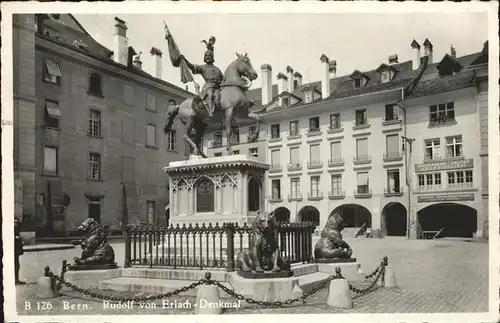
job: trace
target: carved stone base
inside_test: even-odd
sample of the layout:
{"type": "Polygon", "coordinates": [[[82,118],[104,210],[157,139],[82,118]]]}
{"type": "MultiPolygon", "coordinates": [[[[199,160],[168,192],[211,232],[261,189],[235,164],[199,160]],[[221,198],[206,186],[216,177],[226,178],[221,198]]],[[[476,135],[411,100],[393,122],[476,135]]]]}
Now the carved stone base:
{"type": "Polygon", "coordinates": [[[114,269],[118,268],[117,262],[113,264],[105,264],[85,265],[72,265],[67,269],[70,271],[92,270],[97,270],[114,269]]]}
{"type": "Polygon", "coordinates": [[[356,262],[356,258],[329,258],[331,259],[325,258],[321,258],[319,259],[314,259],[315,263],[345,263],[356,262]]]}
{"type": "Polygon", "coordinates": [[[120,267],[115,269],[88,270],[79,270],[67,271],[64,277],[65,281],[69,282],[81,288],[88,289],[98,289],[101,281],[108,280],[114,278],[120,277],[122,269],[120,267]]]}
{"type": "Polygon", "coordinates": [[[291,277],[294,275],[292,270],[286,270],[285,271],[271,272],[251,272],[237,271],[237,275],[243,278],[250,279],[261,279],[282,278],[291,277]]]}
{"type": "Polygon", "coordinates": [[[300,282],[298,277],[267,278],[259,279],[248,279],[241,277],[235,271],[229,275],[229,282],[233,288],[234,292],[259,301],[283,301],[303,296],[302,290],[298,284],[300,282]]]}

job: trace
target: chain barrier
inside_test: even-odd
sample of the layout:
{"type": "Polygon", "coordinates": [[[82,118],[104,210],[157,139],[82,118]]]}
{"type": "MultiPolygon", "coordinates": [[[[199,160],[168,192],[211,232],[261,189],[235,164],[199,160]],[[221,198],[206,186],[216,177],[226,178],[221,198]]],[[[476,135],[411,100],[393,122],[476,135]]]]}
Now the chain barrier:
{"type": "MultiPolygon", "coordinates": [[[[155,295],[126,297],[119,297],[104,295],[84,289],[64,280],[64,275],[69,267],[65,259],[62,264],[62,268],[60,276],[51,273],[49,267],[45,267],[45,276],[52,277],[57,281],[56,287],[59,291],[64,286],[74,291],[87,296],[101,300],[106,300],[120,302],[134,301],[136,302],[153,301],[167,298],[181,294],[202,285],[214,285],[218,287],[227,294],[239,300],[244,301],[249,304],[253,304],[265,307],[280,307],[290,305],[297,302],[306,303],[306,299],[328,286],[331,281],[335,279],[346,279],[342,276],[340,267],[335,268],[335,273],[331,275],[317,287],[299,297],[282,301],[259,301],[235,292],[218,281],[212,279],[210,271],[206,273],[205,277],[191,284],[170,292],[163,293],[155,295]]],[[[380,279],[384,282],[385,268],[388,263],[386,256],[378,267],[370,274],[364,277],[368,279],[376,275],[376,279],[365,289],[359,289],[349,283],[349,289],[353,292],[359,295],[364,295],[374,290],[377,283],[380,279]]]]}

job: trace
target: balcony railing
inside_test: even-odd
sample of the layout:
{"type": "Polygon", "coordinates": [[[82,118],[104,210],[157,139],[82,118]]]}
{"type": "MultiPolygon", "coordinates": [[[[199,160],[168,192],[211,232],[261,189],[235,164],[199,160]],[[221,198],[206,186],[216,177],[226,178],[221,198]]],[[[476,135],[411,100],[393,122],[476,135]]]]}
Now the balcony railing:
{"type": "Polygon", "coordinates": [[[343,190],[334,190],[329,192],[329,198],[330,200],[341,199],[345,198],[345,191],[343,190]]]}
{"type": "Polygon", "coordinates": [[[439,185],[427,185],[417,186],[416,189],[417,192],[437,192],[451,190],[461,190],[474,189],[474,185],[473,182],[466,182],[464,183],[458,183],[439,185]]]}
{"type": "Polygon", "coordinates": [[[269,203],[281,203],[283,201],[280,195],[273,195],[269,197],[269,203]]]}
{"type": "Polygon", "coordinates": [[[382,123],[383,125],[398,124],[402,122],[402,116],[398,115],[387,115],[383,117],[383,121],[382,123]]]}
{"type": "Polygon", "coordinates": [[[328,162],[328,166],[331,167],[336,167],[343,166],[345,163],[344,157],[334,157],[336,158],[329,159],[328,162]]]}
{"type": "Polygon", "coordinates": [[[356,121],[353,121],[353,130],[360,129],[369,128],[370,126],[369,120],[358,121],[354,120],[356,121]]]}
{"type": "Polygon", "coordinates": [[[288,171],[295,171],[302,170],[302,163],[300,162],[295,162],[297,163],[292,163],[288,164],[288,171]]]}
{"type": "Polygon", "coordinates": [[[270,173],[274,173],[281,172],[282,170],[282,165],[280,164],[276,165],[271,165],[269,171],[270,173]]]}
{"type": "Polygon", "coordinates": [[[321,129],[319,128],[309,128],[307,134],[307,136],[312,136],[321,135],[322,133],[321,129]]]}
{"type": "Polygon", "coordinates": [[[308,161],[307,165],[308,169],[315,169],[322,168],[323,164],[323,161],[317,160],[315,161],[308,161]]]}
{"type": "Polygon", "coordinates": [[[281,134],[271,134],[269,138],[270,143],[271,142],[279,141],[283,138],[281,138],[281,134]]]}
{"type": "Polygon", "coordinates": [[[288,195],[288,200],[289,202],[296,201],[302,201],[303,199],[302,194],[300,193],[293,193],[288,195]]]}
{"type": "Polygon", "coordinates": [[[330,133],[342,132],[344,130],[341,123],[337,125],[329,125],[327,132],[330,133]]]}
{"type": "Polygon", "coordinates": [[[433,155],[435,156],[430,157],[432,156],[425,156],[424,158],[424,162],[428,163],[429,162],[441,161],[442,160],[446,158],[443,156],[437,155],[433,155]]]}
{"type": "Polygon", "coordinates": [[[287,139],[297,139],[301,137],[301,134],[299,130],[295,131],[288,131],[287,134],[287,139]]]}
{"type": "Polygon", "coordinates": [[[401,196],[403,195],[403,191],[402,187],[391,187],[389,188],[384,188],[384,196],[388,197],[391,196],[401,196]]]}
{"type": "Polygon", "coordinates": [[[473,189],[473,183],[471,182],[466,182],[462,183],[458,183],[450,184],[447,185],[448,189],[456,190],[467,189],[473,189]]]}
{"type": "Polygon", "coordinates": [[[353,157],[353,163],[356,165],[362,164],[366,164],[371,162],[371,158],[370,155],[358,155],[353,157]]]}
{"type": "Polygon", "coordinates": [[[370,189],[358,189],[354,190],[354,196],[357,198],[368,198],[372,196],[372,190],[370,189]]]}
{"type": "Polygon", "coordinates": [[[391,153],[384,153],[383,157],[383,161],[386,162],[396,161],[400,161],[404,158],[403,157],[402,153],[398,152],[393,152],[391,153]]]}
{"type": "Polygon", "coordinates": [[[313,192],[308,192],[308,200],[313,201],[318,200],[322,200],[323,198],[323,192],[319,191],[311,191],[313,192]]]}

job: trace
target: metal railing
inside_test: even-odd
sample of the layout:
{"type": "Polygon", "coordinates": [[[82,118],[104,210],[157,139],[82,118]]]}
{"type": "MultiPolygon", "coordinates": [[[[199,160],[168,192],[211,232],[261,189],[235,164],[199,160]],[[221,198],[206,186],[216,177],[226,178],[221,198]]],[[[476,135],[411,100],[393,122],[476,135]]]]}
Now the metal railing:
{"type": "Polygon", "coordinates": [[[345,164],[345,160],[344,157],[334,157],[336,158],[329,159],[328,162],[329,167],[341,166],[345,164]]]}
{"type": "Polygon", "coordinates": [[[302,163],[300,162],[294,162],[296,163],[292,163],[288,164],[287,169],[290,170],[301,170],[302,168],[302,163]]]}
{"type": "Polygon", "coordinates": [[[308,161],[307,163],[307,167],[310,168],[321,168],[323,165],[323,161],[319,160],[311,160],[313,161],[308,161]]]}
{"type": "Polygon", "coordinates": [[[345,197],[345,191],[343,190],[334,190],[329,192],[329,197],[330,199],[341,198],[345,197]]]}
{"type": "Polygon", "coordinates": [[[394,186],[396,187],[384,188],[384,195],[386,196],[397,195],[401,195],[403,194],[403,190],[402,187],[394,186]]]}
{"type": "Polygon", "coordinates": [[[323,192],[321,191],[310,191],[312,192],[308,192],[308,199],[311,200],[318,199],[322,199],[323,197],[323,192]]]}
{"type": "Polygon", "coordinates": [[[370,162],[371,160],[371,156],[369,155],[357,155],[359,156],[354,156],[353,158],[353,162],[370,162]]]}
{"type": "MultiPolygon", "coordinates": [[[[239,252],[248,249],[250,237],[253,231],[253,227],[246,224],[227,223],[211,225],[200,224],[178,226],[148,225],[130,225],[125,227],[125,256],[124,267],[139,266],[185,268],[217,268],[235,271],[235,260],[239,252]]],[[[278,223],[277,228],[279,235],[279,245],[283,257],[291,263],[304,263],[312,261],[312,234],[315,228],[312,223],[278,223]]]]}

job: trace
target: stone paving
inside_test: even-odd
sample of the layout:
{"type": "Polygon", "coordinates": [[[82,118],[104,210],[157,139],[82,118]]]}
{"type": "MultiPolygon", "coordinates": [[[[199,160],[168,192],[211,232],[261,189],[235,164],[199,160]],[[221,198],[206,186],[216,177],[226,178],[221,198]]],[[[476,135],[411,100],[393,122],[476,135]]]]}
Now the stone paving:
{"type": "MultiPolygon", "coordinates": [[[[457,241],[422,241],[388,238],[382,240],[357,238],[358,239],[346,239],[353,249],[357,258],[366,274],[376,268],[383,256],[388,256],[390,265],[395,269],[399,288],[384,288],[354,299],[354,309],[346,310],[328,307],[325,303],[327,288],[308,298],[307,304],[282,308],[260,308],[246,305],[238,310],[228,310],[227,313],[398,313],[423,312],[486,312],[488,308],[488,244],[457,241]]],[[[102,309],[102,301],[97,302],[78,298],[75,294],[50,300],[54,308],[50,311],[24,311],[24,301],[34,301],[34,285],[17,286],[19,314],[107,314],[127,314],[128,310],[116,309],[102,309]],[[63,309],[64,301],[76,304],[83,303],[90,304],[93,310],[83,309],[75,309],[68,312],[63,309]]],[[[76,249],[30,253],[23,255],[21,259],[21,277],[32,284],[42,275],[44,265],[50,265],[55,273],[59,273],[61,261],[80,255],[80,248],[76,249]]],[[[169,313],[183,314],[192,313],[193,309],[179,310],[165,309],[158,305],[158,309],[134,308],[132,314],[152,314],[169,313]]],[[[114,244],[118,263],[123,262],[123,244],[114,244]]],[[[194,303],[194,298],[178,296],[179,301],[189,299],[194,303]]],[[[128,292],[122,296],[134,296],[128,292]]],[[[116,296],[116,292],[111,292],[116,296]]]]}

